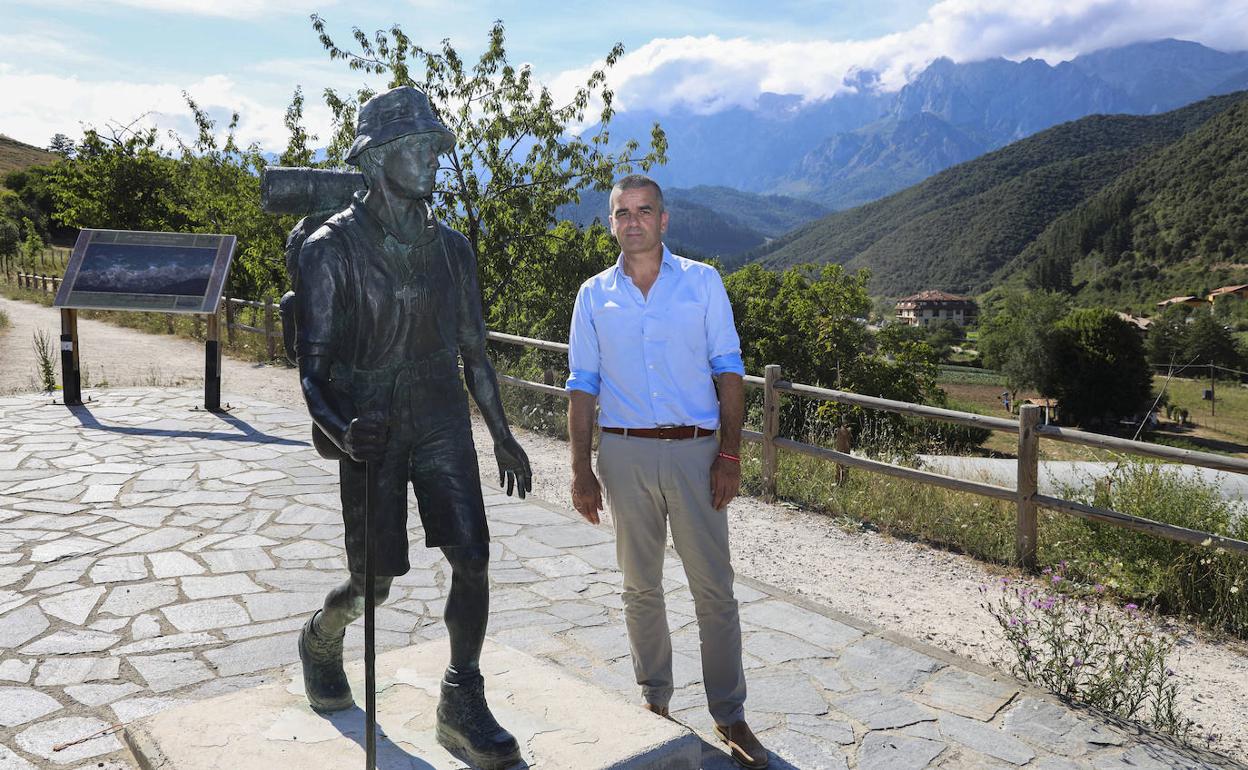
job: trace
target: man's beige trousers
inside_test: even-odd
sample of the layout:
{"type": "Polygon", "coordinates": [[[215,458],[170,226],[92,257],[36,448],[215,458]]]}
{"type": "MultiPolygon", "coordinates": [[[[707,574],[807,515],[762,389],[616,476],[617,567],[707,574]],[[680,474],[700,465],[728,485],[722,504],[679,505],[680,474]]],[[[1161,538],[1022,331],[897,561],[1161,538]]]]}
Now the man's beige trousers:
{"type": "Polygon", "coordinates": [[[726,512],[712,508],[709,471],[719,449],[717,436],[678,440],[642,438],[602,433],[598,455],[598,471],[616,530],[617,558],[623,573],[623,604],[636,677],[647,703],[667,705],[673,693],[672,650],[662,585],[664,556],[669,522],[675,549],[683,564],[693,597],[700,635],[703,678],[710,713],[717,724],[729,725],[744,718],[746,686],[742,663],[740,622],[734,594],[726,512]]]}

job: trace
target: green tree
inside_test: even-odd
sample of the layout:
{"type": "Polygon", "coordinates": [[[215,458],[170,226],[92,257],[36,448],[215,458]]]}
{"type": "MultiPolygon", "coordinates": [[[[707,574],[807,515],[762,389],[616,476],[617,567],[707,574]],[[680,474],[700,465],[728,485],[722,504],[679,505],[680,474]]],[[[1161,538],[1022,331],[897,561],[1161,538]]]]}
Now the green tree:
{"type": "Polygon", "coordinates": [[[23,218],[22,229],[25,234],[20,248],[19,265],[28,272],[36,272],[42,267],[42,256],[46,246],[34,224],[29,218],[23,218]]]}
{"type": "Polygon", "coordinates": [[[868,348],[869,336],[864,325],[855,320],[864,317],[872,305],[866,287],[870,275],[864,271],[852,274],[839,265],[797,265],[781,273],[772,272],[752,263],[723,279],[733,307],[744,359],[749,370],[760,371],[766,364],[780,364],[787,379],[831,387],[844,387],[850,377],[854,364],[868,348]]]}
{"type": "Polygon", "coordinates": [[[52,166],[36,166],[9,172],[4,178],[4,190],[0,192],[0,218],[8,219],[16,225],[26,218],[31,220],[42,237],[46,239],[56,237],[72,237],[73,229],[57,227],[51,215],[55,207],[51,186],[52,166]]]}
{"type": "Polygon", "coordinates": [[[20,233],[16,224],[8,219],[0,218],[0,272],[7,279],[16,267],[16,258],[18,253],[20,241],[20,233]]]}
{"type": "MultiPolygon", "coordinates": [[[[235,257],[226,290],[230,295],[257,298],[280,295],[287,285],[283,255],[284,238],[296,219],[268,214],[260,208],[259,175],[266,163],[257,144],[241,150],[234,139],[240,115],[233,113],[222,140],[216,136],[217,125],[189,94],[183,94],[195,122],[198,134],[192,144],[181,143],[181,157],[176,161],[186,201],[186,230],[193,232],[233,234],[237,239],[235,257]]],[[[288,119],[294,111],[296,118],[301,112],[301,95],[296,91],[295,100],[287,112],[288,119]]],[[[307,139],[292,135],[292,144],[307,139]]]]}
{"type": "Polygon", "coordinates": [[[133,230],[183,231],[188,223],[185,194],[176,161],[161,152],[155,128],[136,130],[133,123],[123,127],[112,126],[107,135],[93,128],[86,129],[74,161],[57,163],[50,170],[49,184],[54,204],[54,219],[70,227],[133,230]]]}
{"type": "Polygon", "coordinates": [[[20,241],[20,236],[18,228],[14,223],[6,219],[0,219],[0,257],[7,258],[14,256],[17,252],[20,241]]]}
{"type": "Polygon", "coordinates": [[[1086,426],[1119,418],[1140,415],[1151,402],[1152,375],[1146,359],[1142,341],[1132,326],[1107,309],[1076,309],[1057,323],[1049,340],[1048,367],[1040,384],[1041,394],[1058,399],[1063,421],[1086,426]]]}
{"type": "Polygon", "coordinates": [[[1039,387],[1050,365],[1048,358],[1050,347],[1049,341],[1056,323],[1066,315],[1069,305],[1067,298],[1060,293],[1039,291],[1026,293],[1017,292],[1008,294],[987,314],[980,327],[979,347],[985,366],[1000,371],[1004,376],[1013,401],[1020,390],[1039,387]]]}
{"type": "Polygon", "coordinates": [[[51,140],[48,147],[49,151],[60,155],[64,158],[72,158],[76,154],[77,148],[73,140],[63,133],[55,133],[51,140]]]}
{"type": "MultiPolygon", "coordinates": [[[[413,85],[427,94],[436,113],[457,137],[457,145],[448,156],[434,200],[440,217],[465,235],[477,254],[487,322],[494,329],[524,333],[532,319],[523,303],[532,301],[536,289],[570,304],[578,284],[588,276],[580,262],[558,263],[570,250],[597,244],[605,249],[589,261],[600,264],[615,250],[600,238],[576,234],[554,224],[556,207],[577,201],[579,189],[608,190],[617,175],[665,162],[666,137],[656,123],[647,152],[635,140],[627,141],[618,153],[608,152],[608,125],[614,113],[613,92],[606,86],[606,72],[624,52],[618,44],[607,55],[604,69],[594,71],[568,102],[559,104],[547,88],[534,83],[530,67],[510,64],[504,47],[504,25],[497,21],[490,31],[486,48],[476,63],[468,66],[447,40],[436,51],[419,46],[397,25],[369,36],[358,29],[354,32],[354,51],[338,46],[326,31],[324,20],[314,15],[313,26],[332,59],[343,59],[352,69],[388,76],[388,87],[413,85]],[[597,103],[597,128],[578,137],[570,129],[585,121],[597,103]]],[[[330,162],[340,164],[352,140],[357,109],[373,92],[364,88],[350,98],[327,89],[325,100],[333,113],[336,128],[327,150],[330,162]]]]}
{"type": "Polygon", "coordinates": [[[1199,365],[1212,364],[1230,369],[1242,369],[1244,360],[1243,354],[1230,330],[1209,312],[1195,312],[1186,327],[1184,338],[1184,356],[1199,365]]]}
{"type": "Polygon", "coordinates": [[[965,334],[961,326],[950,320],[945,320],[926,327],[926,341],[941,361],[947,360],[953,354],[953,346],[964,340],[965,334]]]}
{"type": "MultiPolygon", "coordinates": [[[[863,322],[872,305],[867,289],[870,276],[866,270],[850,273],[838,264],[794,266],[778,274],[753,263],[725,277],[724,282],[732,305],[747,371],[758,374],[768,364],[780,364],[785,379],[903,401],[944,404],[944,393],[936,385],[937,357],[923,335],[893,324],[874,336],[863,322]]],[[[781,416],[782,431],[787,435],[826,436],[832,427],[848,419],[861,427],[873,422],[872,433],[915,444],[921,430],[899,418],[871,416],[858,409],[825,403],[813,417],[799,399],[786,399],[781,416]],[[883,433],[873,428],[881,424],[889,426],[883,433]]]]}
{"type": "Polygon", "coordinates": [[[1150,363],[1159,366],[1182,367],[1195,361],[1188,348],[1186,314],[1173,310],[1167,310],[1162,316],[1154,320],[1148,331],[1145,347],[1150,363]]]}
{"type": "Polygon", "coordinates": [[[316,141],[318,137],[308,133],[303,125],[303,113],[304,99],[301,87],[297,87],[292,97],[291,103],[287,108],[284,118],[284,123],[290,134],[287,147],[280,157],[279,162],[281,166],[296,167],[306,167],[313,165],[313,152],[311,148],[311,143],[316,141]]]}

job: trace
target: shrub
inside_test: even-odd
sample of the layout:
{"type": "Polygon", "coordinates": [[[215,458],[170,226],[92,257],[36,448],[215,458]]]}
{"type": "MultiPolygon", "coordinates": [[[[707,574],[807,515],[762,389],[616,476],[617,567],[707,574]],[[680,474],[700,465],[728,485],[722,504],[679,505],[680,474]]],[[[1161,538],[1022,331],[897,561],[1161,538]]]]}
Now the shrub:
{"type": "Polygon", "coordinates": [[[1135,330],[1111,311],[1103,309],[1079,309],[1073,311],[1055,326],[1050,340],[1049,366],[1040,383],[1041,393],[1058,398],[1064,422],[1081,425],[1094,424],[1102,420],[1137,415],[1151,402],[1152,377],[1141,340],[1135,330]]]}
{"type": "Polygon", "coordinates": [[[1063,567],[1044,570],[1044,589],[1026,581],[1014,582],[1002,577],[995,597],[990,586],[981,586],[982,605],[998,624],[1013,674],[1069,700],[1099,708],[1123,718],[1137,720],[1154,729],[1183,738],[1190,736],[1194,723],[1181,714],[1177,705],[1178,686],[1168,662],[1176,643],[1167,635],[1154,631],[1133,603],[1120,610],[1103,601],[1104,586],[1072,586],[1063,567]]]}
{"type": "MultiPolygon", "coordinates": [[[[1124,598],[1154,605],[1159,611],[1200,620],[1209,627],[1241,637],[1248,637],[1248,559],[1209,544],[1193,545],[1086,520],[1064,517],[1054,520],[1053,532],[1041,534],[1041,549],[1048,547],[1069,561],[1071,571],[1086,580],[1103,584],[1124,598]]],[[[1063,491],[1065,497],[1132,515],[1241,540],[1248,539],[1248,519],[1239,513],[1235,502],[1224,499],[1218,484],[1186,476],[1174,466],[1139,460],[1122,464],[1089,489],[1063,491]]]]}
{"type": "Polygon", "coordinates": [[[50,336],[46,331],[40,329],[35,332],[33,343],[37,361],[38,370],[42,385],[45,391],[50,392],[56,389],[56,378],[52,344],[50,336]]]}

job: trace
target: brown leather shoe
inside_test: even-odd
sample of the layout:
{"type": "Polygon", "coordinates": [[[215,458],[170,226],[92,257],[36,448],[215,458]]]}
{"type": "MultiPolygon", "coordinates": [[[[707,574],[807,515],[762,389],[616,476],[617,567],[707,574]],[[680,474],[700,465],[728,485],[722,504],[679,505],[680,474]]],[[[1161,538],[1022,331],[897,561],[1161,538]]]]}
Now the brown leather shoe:
{"type": "Polygon", "coordinates": [[[661,706],[656,704],[648,703],[644,703],[641,707],[661,717],[670,719],[670,711],[669,707],[665,705],[661,706]]]}
{"type": "Polygon", "coordinates": [[[740,766],[752,770],[762,770],[769,766],[769,754],[754,735],[746,722],[742,720],[728,726],[716,725],[714,729],[717,736],[729,746],[731,758],[740,766]]]}

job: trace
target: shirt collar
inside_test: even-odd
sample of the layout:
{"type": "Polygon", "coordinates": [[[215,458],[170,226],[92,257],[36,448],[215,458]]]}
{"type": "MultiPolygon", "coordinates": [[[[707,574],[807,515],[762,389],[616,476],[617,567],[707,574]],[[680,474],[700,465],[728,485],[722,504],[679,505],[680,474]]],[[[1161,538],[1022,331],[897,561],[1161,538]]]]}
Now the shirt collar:
{"type": "Polygon", "coordinates": [[[365,190],[361,190],[354,193],[351,208],[352,214],[370,242],[379,244],[384,241],[386,234],[382,224],[375,215],[370,212],[364,202],[365,190]]]}
{"type": "MultiPolygon", "coordinates": [[[[663,247],[661,266],[661,272],[674,270],[679,266],[676,259],[664,242],[663,247]]],[[[617,257],[616,268],[622,274],[624,264],[622,251],[617,257]]]]}

